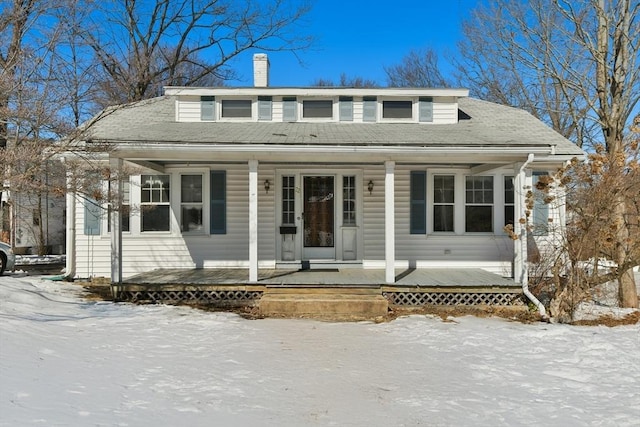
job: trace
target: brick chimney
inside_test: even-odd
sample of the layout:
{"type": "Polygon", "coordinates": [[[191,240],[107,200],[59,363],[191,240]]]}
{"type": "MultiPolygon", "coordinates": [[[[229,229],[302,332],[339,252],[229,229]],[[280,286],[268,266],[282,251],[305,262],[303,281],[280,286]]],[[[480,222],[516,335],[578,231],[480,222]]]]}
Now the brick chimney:
{"type": "Polygon", "coordinates": [[[254,87],[269,87],[269,61],[267,55],[268,54],[258,53],[253,55],[254,79],[254,87]]]}

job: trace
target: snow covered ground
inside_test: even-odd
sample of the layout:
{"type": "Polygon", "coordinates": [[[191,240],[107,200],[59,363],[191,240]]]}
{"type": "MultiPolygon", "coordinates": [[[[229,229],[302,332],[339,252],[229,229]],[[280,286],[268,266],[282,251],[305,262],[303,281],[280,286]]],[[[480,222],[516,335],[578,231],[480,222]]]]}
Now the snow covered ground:
{"type": "Polygon", "coordinates": [[[306,320],[246,320],[234,314],[204,312],[184,307],[128,305],[85,300],[78,285],[41,280],[35,277],[0,277],[0,426],[467,426],[508,426],[531,425],[562,426],[640,426],[640,325],[614,327],[582,327],[538,323],[527,325],[504,320],[463,317],[447,321],[425,316],[410,316],[387,323],[335,323],[306,320]]]}

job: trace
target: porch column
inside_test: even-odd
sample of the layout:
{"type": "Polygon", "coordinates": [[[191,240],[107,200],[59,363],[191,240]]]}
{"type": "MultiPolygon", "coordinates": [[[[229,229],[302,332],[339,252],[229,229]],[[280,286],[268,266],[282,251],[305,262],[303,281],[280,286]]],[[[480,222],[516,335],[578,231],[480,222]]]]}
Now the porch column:
{"type": "Polygon", "coordinates": [[[524,188],[526,181],[526,172],[523,167],[526,163],[517,163],[515,166],[514,183],[514,234],[519,238],[514,243],[514,257],[513,274],[515,282],[521,284],[526,284],[528,280],[528,274],[526,262],[527,256],[527,230],[526,224],[521,224],[519,219],[526,218],[526,214],[525,210],[526,204],[526,192],[524,188]]]}
{"type": "Polygon", "coordinates": [[[249,166],[249,282],[258,282],[258,160],[251,160],[248,162],[249,166]]]}
{"type": "Polygon", "coordinates": [[[111,282],[117,284],[122,284],[122,224],[121,217],[123,184],[122,179],[122,167],[123,163],[122,159],[114,158],[110,158],[110,185],[108,197],[111,204],[110,214],[111,242],[111,282]]]}
{"type": "Polygon", "coordinates": [[[395,161],[386,161],[385,164],[385,267],[385,273],[386,283],[391,284],[395,283],[395,200],[394,177],[395,161]]]}

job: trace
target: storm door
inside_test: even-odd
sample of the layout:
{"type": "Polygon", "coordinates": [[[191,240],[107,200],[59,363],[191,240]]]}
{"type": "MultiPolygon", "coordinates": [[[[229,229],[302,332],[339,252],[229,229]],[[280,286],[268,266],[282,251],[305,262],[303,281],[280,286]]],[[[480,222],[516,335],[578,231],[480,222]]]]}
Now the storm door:
{"type": "Polygon", "coordinates": [[[335,193],[334,176],[303,176],[303,183],[303,256],[304,260],[317,259],[335,259],[335,193]]]}

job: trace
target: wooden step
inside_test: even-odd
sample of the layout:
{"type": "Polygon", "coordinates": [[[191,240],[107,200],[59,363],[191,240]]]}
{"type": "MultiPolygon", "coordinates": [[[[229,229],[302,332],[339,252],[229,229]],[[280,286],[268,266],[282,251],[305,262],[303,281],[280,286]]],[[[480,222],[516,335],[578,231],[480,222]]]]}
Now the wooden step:
{"type": "Polygon", "coordinates": [[[379,290],[357,288],[353,289],[292,288],[282,289],[268,288],[258,303],[260,313],[265,316],[290,317],[304,317],[335,320],[373,320],[387,314],[388,310],[388,302],[381,294],[379,290]]]}

